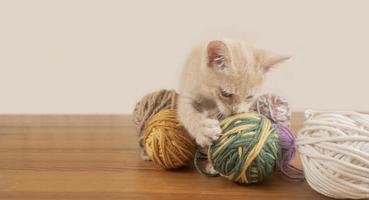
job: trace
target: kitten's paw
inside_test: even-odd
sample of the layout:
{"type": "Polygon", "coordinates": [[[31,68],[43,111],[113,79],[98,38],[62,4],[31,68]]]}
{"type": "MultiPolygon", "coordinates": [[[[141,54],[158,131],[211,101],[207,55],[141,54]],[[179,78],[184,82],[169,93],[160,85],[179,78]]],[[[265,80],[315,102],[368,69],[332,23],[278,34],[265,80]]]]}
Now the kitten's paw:
{"type": "Polygon", "coordinates": [[[218,173],[214,168],[213,166],[209,161],[206,165],[205,170],[207,173],[212,174],[217,174],[218,173]]]}
{"type": "Polygon", "coordinates": [[[198,134],[200,135],[196,136],[196,143],[201,147],[206,147],[208,146],[212,143],[212,139],[203,135],[198,134]]]}
{"type": "Polygon", "coordinates": [[[196,139],[197,144],[203,147],[209,146],[212,142],[214,140],[218,139],[222,132],[222,131],[220,127],[219,122],[218,120],[210,119],[204,119],[204,120],[200,122],[200,125],[196,139]]]}

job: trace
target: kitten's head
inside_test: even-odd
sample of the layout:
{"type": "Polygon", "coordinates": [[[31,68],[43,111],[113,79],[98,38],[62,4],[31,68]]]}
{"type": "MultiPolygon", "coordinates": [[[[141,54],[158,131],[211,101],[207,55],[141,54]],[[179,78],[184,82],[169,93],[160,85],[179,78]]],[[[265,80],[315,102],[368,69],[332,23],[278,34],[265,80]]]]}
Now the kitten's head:
{"type": "Polygon", "coordinates": [[[207,75],[205,81],[210,94],[215,101],[221,113],[226,116],[236,113],[244,112],[248,111],[250,106],[257,94],[261,86],[267,72],[276,64],[288,59],[290,57],[274,54],[265,50],[250,47],[239,41],[221,40],[215,40],[209,42],[206,47],[205,57],[206,73],[207,75]]]}

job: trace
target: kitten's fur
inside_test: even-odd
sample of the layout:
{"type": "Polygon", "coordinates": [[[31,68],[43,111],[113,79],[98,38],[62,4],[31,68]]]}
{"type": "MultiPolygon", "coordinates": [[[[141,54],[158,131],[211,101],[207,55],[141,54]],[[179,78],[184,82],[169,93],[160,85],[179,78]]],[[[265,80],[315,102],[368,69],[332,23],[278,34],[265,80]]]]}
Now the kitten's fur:
{"type": "Polygon", "coordinates": [[[243,42],[235,40],[224,39],[211,41],[195,48],[190,55],[184,67],[182,74],[179,99],[178,104],[178,113],[180,120],[191,135],[201,147],[206,147],[222,133],[219,124],[219,119],[230,115],[236,113],[248,111],[250,105],[257,93],[262,83],[266,73],[274,65],[287,59],[288,57],[271,53],[269,51],[258,49],[248,46],[243,42]]]}

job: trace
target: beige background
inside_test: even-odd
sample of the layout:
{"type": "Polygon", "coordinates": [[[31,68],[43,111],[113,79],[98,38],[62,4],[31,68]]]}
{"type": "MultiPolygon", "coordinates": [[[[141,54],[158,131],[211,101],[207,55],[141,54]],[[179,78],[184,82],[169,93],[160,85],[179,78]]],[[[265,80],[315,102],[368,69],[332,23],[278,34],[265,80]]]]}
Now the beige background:
{"type": "Polygon", "coordinates": [[[332,0],[298,1],[294,0],[284,1],[200,1],[196,0],[178,1],[71,1],[0,1],[0,113],[127,113],[131,111],[134,104],[143,94],[162,88],[177,88],[180,70],[186,56],[192,46],[206,39],[224,35],[245,38],[259,46],[271,49],[279,52],[292,54],[293,58],[269,74],[263,91],[277,93],[287,98],[295,111],[301,111],[307,108],[369,110],[368,79],[369,65],[368,52],[369,42],[368,13],[369,1],[340,1],[332,0]]]}

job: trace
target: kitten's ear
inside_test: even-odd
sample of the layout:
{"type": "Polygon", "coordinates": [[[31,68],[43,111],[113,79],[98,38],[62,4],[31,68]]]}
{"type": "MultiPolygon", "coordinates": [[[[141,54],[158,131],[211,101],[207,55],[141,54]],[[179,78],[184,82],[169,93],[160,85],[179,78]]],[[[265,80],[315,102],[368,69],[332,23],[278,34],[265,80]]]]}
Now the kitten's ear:
{"type": "Polygon", "coordinates": [[[209,67],[220,69],[223,69],[228,66],[230,61],[229,56],[229,52],[227,46],[224,42],[217,40],[213,40],[215,41],[210,41],[207,46],[207,63],[209,67]]]}
{"type": "Polygon", "coordinates": [[[260,65],[261,69],[264,73],[267,72],[275,65],[289,59],[290,57],[290,56],[278,54],[262,49],[258,51],[258,55],[257,56],[260,62],[260,65]]]}

